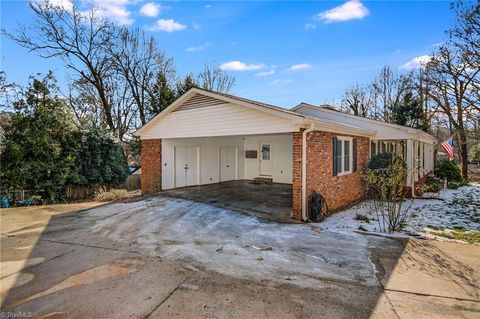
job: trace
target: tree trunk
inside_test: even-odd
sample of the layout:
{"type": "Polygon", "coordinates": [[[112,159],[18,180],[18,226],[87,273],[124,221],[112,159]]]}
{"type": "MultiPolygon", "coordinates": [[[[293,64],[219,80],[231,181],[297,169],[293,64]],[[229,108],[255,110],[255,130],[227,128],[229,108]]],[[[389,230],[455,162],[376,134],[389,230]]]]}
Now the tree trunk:
{"type": "Polygon", "coordinates": [[[461,169],[462,173],[462,177],[466,180],[468,180],[468,156],[467,141],[466,132],[463,130],[459,130],[458,136],[459,138],[459,150],[461,161],[461,165],[462,165],[461,169]]]}

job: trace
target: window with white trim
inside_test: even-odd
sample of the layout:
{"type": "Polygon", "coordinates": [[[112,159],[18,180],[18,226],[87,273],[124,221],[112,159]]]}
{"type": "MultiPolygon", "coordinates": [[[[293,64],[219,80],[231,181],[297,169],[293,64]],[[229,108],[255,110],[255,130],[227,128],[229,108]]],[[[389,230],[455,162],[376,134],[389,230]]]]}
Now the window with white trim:
{"type": "Polygon", "coordinates": [[[334,170],[337,176],[352,173],[353,153],[353,142],[351,137],[344,137],[338,136],[336,139],[335,151],[334,160],[334,164],[336,169],[334,170]]]}

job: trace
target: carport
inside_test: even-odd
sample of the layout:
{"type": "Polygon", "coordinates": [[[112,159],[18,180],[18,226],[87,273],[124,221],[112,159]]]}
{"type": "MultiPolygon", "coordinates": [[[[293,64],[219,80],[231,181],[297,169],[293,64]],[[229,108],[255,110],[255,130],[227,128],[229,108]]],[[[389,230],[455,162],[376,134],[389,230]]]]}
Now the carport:
{"type": "Polygon", "coordinates": [[[142,193],[149,193],[163,191],[169,195],[209,203],[242,211],[273,220],[291,222],[293,196],[292,192],[293,170],[293,135],[300,130],[300,126],[303,122],[303,117],[287,110],[236,97],[196,89],[192,89],[140,129],[137,134],[142,139],[142,193]]]}
{"type": "Polygon", "coordinates": [[[291,223],[292,203],[292,133],[277,134],[184,138],[162,139],[162,190],[168,190],[168,195],[213,204],[220,207],[238,210],[272,220],[291,223]]]}

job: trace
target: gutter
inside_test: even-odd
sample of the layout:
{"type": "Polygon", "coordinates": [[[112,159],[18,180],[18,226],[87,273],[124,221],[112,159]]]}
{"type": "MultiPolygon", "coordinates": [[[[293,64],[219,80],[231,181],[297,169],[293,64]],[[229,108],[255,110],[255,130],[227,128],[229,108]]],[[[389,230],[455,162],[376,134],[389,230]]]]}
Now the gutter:
{"type": "Polygon", "coordinates": [[[306,167],[307,161],[307,153],[306,155],[307,147],[307,134],[315,130],[315,124],[311,123],[309,128],[303,131],[302,136],[302,221],[307,221],[307,185],[306,187],[307,177],[306,167]]]}

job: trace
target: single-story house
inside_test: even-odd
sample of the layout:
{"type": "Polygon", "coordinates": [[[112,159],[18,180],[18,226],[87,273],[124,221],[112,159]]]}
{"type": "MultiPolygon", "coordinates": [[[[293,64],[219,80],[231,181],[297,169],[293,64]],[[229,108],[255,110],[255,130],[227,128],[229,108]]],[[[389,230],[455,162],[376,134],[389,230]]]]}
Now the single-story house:
{"type": "Polygon", "coordinates": [[[411,187],[433,169],[435,138],[420,130],[346,114],[338,111],[329,106],[318,106],[302,103],[291,110],[231,95],[193,88],[148,122],[135,133],[141,139],[142,193],[153,193],[168,189],[238,180],[252,180],[259,178],[292,185],[292,219],[307,220],[307,200],[314,189],[323,195],[331,212],[340,209],[362,199],[365,194],[365,185],[360,172],[372,153],[388,150],[395,152],[405,159],[411,171],[407,183],[411,187]]]}

